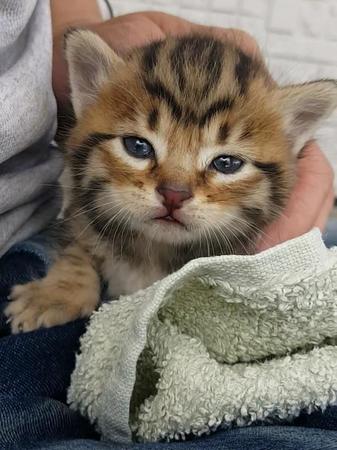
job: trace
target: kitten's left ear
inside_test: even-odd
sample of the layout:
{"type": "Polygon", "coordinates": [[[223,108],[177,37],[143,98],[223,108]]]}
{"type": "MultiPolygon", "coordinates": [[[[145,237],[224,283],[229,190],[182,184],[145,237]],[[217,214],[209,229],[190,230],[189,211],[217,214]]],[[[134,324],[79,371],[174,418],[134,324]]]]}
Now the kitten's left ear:
{"type": "Polygon", "coordinates": [[[105,83],[109,81],[113,75],[113,71],[125,62],[96,34],[90,31],[86,30],[75,29],[66,34],[65,41],[65,52],[68,65],[72,102],[76,117],[80,116],[85,108],[95,100],[99,91],[105,83]]]}
{"type": "Polygon", "coordinates": [[[329,116],[337,106],[337,81],[331,80],[322,80],[280,88],[277,95],[281,113],[283,118],[284,128],[294,152],[296,155],[302,149],[306,142],[313,138],[314,134],[321,122],[329,116]]]}

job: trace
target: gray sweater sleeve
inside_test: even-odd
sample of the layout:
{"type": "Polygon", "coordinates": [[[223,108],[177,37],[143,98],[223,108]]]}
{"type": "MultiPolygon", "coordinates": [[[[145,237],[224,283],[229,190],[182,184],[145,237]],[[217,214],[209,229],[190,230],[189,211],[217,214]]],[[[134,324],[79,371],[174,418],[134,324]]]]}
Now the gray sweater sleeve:
{"type": "Polygon", "coordinates": [[[13,244],[38,232],[57,214],[59,200],[55,194],[55,186],[62,167],[62,159],[58,151],[50,144],[56,128],[56,104],[51,85],[52,43],[50,9],[49,0],[0,0],[0,7],[0,217],[0,256],[13,244]]]}

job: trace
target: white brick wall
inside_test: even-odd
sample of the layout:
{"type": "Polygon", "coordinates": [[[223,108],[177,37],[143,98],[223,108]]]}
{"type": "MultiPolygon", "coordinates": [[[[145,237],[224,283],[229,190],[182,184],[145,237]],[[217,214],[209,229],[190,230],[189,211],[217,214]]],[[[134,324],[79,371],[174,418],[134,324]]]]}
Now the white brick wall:
{"type": "MultiPolygon", "coordinates": [[[[137,11],[154,9],[178,15],[199,23],[230,27],[239,27],[251,33],[258,41],[263,52],[267,58],[270,69],[276,80],[281,83],[306,81],[311,79],[327,77],[337,79],[337,0],[168,0],[110,0],[116,15],[137,11]]],[[[337,112],[318,133],[318,139],[329,158],[333,163],[337,174],[337,112]]]]}

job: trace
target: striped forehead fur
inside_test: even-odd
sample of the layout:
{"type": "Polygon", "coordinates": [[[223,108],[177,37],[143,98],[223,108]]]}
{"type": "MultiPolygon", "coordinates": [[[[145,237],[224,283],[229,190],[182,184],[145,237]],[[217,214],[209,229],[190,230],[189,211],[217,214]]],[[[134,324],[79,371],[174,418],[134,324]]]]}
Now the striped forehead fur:
{"type": "Polygon", "coordinates": [[[144,49],[140,57],[140,64],[146,89],[151,96],[165,102],[175,120],[182,123],[186,126],[193,125],[203,127],[215,116],[220,113],[230,111],[236,98],[245,94],[250,81],[254,77],[259,76],[265,79],[269,77],[261,62],[245,54],[231,45],[208,37],[196,36],[189,36],[177,40],[173,39],[153,43],[144,49]]]}

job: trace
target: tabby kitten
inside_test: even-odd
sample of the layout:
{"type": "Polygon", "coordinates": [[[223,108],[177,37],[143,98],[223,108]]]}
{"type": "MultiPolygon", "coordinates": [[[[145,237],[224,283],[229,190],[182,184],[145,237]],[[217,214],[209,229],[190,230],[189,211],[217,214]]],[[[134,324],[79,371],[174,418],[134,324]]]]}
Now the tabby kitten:
{"type": "Polygon", "coordinates": [[[66,45],[73,105],[77,121],[67,144],[66,167],[63,178],[65,197],[65,220],[69,241],[44,279],[14,287],[6,314],[10,319],[13,332],[33,330],[41,326],[48,327],[89,315],[99,303],[101,278],[108,283],[110,296],[128,294],[145,287],[197,257],[249,252],[258,233],[281,212],[293,183],[296,157],[322,120],[328,116],[337,105],[337,85],[335,81],[320,81],[280,88],[274,83],[263,62],[244,53],[233,44],[204,36],[171,37],[134,51],[127,58],[121,58],[96,35],[88,31],[78,30],[68,35],[66,45]]]}

